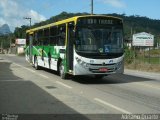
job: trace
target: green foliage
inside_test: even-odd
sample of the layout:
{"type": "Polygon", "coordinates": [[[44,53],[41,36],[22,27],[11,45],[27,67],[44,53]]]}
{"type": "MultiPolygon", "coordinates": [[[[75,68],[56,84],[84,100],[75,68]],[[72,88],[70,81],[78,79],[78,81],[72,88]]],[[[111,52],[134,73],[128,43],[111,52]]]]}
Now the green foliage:
{"type": "Polygon", "coordinates": [[[24,25],[20,27],[16,27],[14,31],[14,34],[15,38],[26,38],[26,30],[30,28],[29,27],[24,25]]]}
{"type": "MultiPolygon", "coordinates": [[[[160,50],[158,49],[154,49],[150,50],[150,52],[151,56],[159,56],[160,54],[160,50]]],[[[149,51],[148,50],[145,54],[149,55],[149,51]]]]}
{"type": "Polygon", "coordinates": [[[137,15],[133,16],[134,15],[130,16],[125,16],[125,14],[120,14],[122,15],[117,14],[113,13],[115,14],[107,14],[109,15],[122,18],[124,22],[124,34],[126,39],[131,38],[131,28],[132,30],[132,34],[138,33],[141,32],[145,32],[153,34],[155,37],[154,45],[155,47],[157,43],[160,43],[160,33],[159,35],[160,27],[160,20],[151,19],[146,17],[142,17],[137,15]]]}
{"type": "Polygon", "coordinates": [[[125,62],[128,64],[132,63],[134,59],[134,55],[135,55],[134,51],[130,49],[126,46],[125,47],[125,62]]]}
{"type": "Polygon", "coordinates": [[[7,35],[0,36],[0,45],[2,45],[3,49],[5,49],[10,47],[10,42],[11,34],[7,35]]]}

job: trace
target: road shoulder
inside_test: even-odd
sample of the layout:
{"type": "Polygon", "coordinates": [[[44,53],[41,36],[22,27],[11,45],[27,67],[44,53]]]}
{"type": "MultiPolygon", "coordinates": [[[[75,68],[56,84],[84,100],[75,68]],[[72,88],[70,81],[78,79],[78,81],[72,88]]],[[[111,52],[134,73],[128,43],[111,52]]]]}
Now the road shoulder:
{"type": "Polygon", "coordinates": [[[160,82],[160,73],[147,72],[135,70],[125,69],[124,72],[124,74],[129,75],[140,77],[152,79],[159,80],[160,82]]]}

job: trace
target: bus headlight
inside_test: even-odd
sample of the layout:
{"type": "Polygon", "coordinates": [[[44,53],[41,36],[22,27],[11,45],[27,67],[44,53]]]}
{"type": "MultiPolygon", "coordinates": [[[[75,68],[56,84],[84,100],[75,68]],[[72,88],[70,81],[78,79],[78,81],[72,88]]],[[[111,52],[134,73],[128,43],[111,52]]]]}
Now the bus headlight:
{"type": "Polygon", "coordinates": [[[87,69],[89,66],[89,64],[87,62],[86,65],[87,69]]]}
{"type": "Polygon", "coordinates": [[[88,68],[89,66],[89,64],[83,61],[82,60],[81,64],[84,68],[88,68]]]}
{"type": "Polygon", "coordinates": [[[81,63],[81,58],[80,60],[77,56],[76,59],[79,64],[81,63]]]}
{"type": "Polygon", "coordinates": [[[83,61],[77,57],[76,59],[77,63],[84,67],[84,68],[88,68],[89,66],[89,64],[83,61]]]}

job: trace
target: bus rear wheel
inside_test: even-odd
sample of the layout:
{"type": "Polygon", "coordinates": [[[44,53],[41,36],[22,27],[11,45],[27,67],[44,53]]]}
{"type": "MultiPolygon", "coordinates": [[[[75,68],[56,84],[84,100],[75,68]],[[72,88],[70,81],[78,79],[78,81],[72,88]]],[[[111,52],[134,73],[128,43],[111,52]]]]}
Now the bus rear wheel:
{"type": "Polygon", "coordinates": [[[65,73],[64,66],[62,63],[62,61],[59,66],[59,74],[62,79],[66,79],[67,78],[67,74],[65,73]]]}
{"type": "Polygon", "coordinates": [[[38,61],[36,56],[34,59],[34,66],[36,70],[39,70],[40,68],[38,64],[38,61]]]}

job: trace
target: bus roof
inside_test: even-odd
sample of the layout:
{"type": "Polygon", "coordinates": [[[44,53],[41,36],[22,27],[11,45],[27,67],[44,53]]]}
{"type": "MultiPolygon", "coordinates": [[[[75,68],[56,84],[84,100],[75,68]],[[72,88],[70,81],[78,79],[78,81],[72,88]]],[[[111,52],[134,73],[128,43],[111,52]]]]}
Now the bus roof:
{"type": "Polygon", "coordinates": [[[45,25],[38,27],[33,28],[26,31],[26,33],[33,33],[35,31],[47,28],[58,25],[65,23],[66,23],[70,22],[75,21],[79,18],[86,17],[93,17],[91,16],[96,17],[101,17],[112,18],[122,20],[121,18],[112,16],[100,15],[86,15],[82,16],[77,16],[62,20],[55,22],[45,25]]]}

